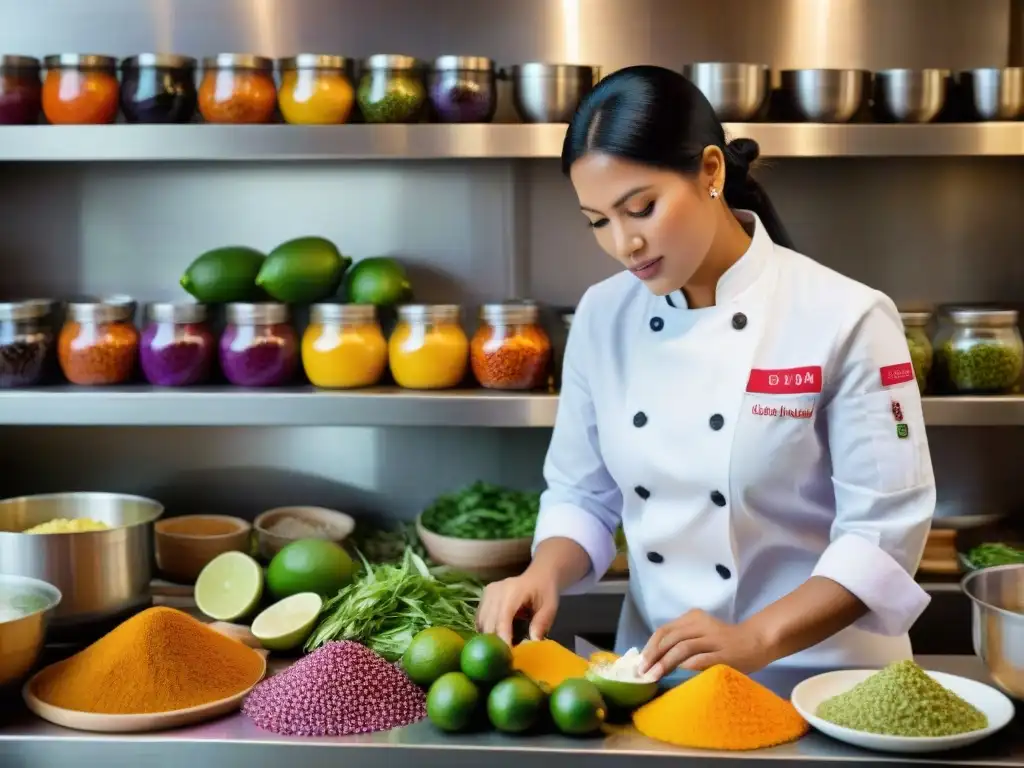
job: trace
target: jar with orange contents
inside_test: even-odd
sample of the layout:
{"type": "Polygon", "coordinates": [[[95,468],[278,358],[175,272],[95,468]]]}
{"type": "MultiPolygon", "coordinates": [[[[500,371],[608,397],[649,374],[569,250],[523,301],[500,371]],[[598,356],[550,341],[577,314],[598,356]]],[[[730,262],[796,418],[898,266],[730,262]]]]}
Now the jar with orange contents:
{"type": "Polygon", "coordinates": [[[47,71],[42,88],[42,106],[45,117],[53,125],[85,125],[114,123],[119,105],[119,85],[117,75],[117,61],[114,57],[91,54],[62,54],[45,57],[44,63],[47,71]]]}
{"type": "Polygon", "coordinates": [[[389,355],[390,369],[396,383],[403,388],[425,390],[446,389],[458,386],[465,377],[468,367],[469,341],[459,322],[460,310],[459,305],[406,305],[399,308],[397,324],[389,340],[389,355]]]}
{"type": "Polygon", "coordinates": [[[139,345],[139,335],[132,321],[135,306],[134,302],[119,300],[70,303],[67,309],[67,318],[59,336],[58,345],[59,364],[68,382],[79,385],[113,385],[122,384],[130,380],[135,368],[139,345]]]}
{"type": "Polygon", "coordinates": [[[477,381],[485,388],[511,390],[527,390],[540,388],[547,383],[552,349],[551,341],[539,322],[539,309],[534,303],[516,303],[485,304],[480,310],[481,324],[471,340],[471,366],[477,381]]]}
{"type": "Polygon", "coordinates": [[[250,54],[219,54],[204,60],[204,74],[199,90],[199,111],[208,123],[235,124],[255,124],[272,122],[277,104],[277,92],[273,74],[273,63],[271,59],[250,54]]]}
{"type": "Polygon", "coordinates": [[[280,61],[281,85],[278,96],[280,110],[287,123],[314,125],[342,124],[348,122],[354,103],[354,88],[346,73],[347,63],[345,57],[329,55],[302,54],[280,61]]]}
{"type": "Polygon", "coordinates": [[[372,386],[379,382],[387,365],[387,344],[377,318],[376,308],[372,305],[362,305],[322,303],[311,307],[311,321],[304,333],[302,341],[302,363],[308,378],[314,386],[323,388],[348,389],[372,386]]]}

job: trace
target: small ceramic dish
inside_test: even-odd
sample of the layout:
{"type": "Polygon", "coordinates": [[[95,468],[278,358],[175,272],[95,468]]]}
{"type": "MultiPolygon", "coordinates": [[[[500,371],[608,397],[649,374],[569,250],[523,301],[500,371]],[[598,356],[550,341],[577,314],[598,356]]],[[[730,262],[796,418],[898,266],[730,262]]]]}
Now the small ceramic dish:
{"type": "Polygon", "coordinates": [[[432,560],[486,580],[498,579],[519,574],[531,558],[532,538],[500,539],[492,540],[464,539],[440,535],[425,528],[420,515],[416,521],[417,533],[432,560]]]}
{"type": "Polygon", "coordinates": [[[191,515],[160,519],[154,526],[155,557],[158,569],[169,580],[180,583],[194,583],[202,569],[218,555],[231,551],[249,553],[251,546],[252,525],[248,521],[235,517],[214,515],[191,515]]]}
{"type": "Polygon", "coordinates": [[[315,506],[290,506],[275,508],[264,512],[255,519],[254,524],[257,540],[257,548],[261,559],[270,560],[287,544],[305,538],[323,538],[341,544],[355,529],[355,520],[349,515],[339,511],[315,506]],[[273,530],[285,521],[292,521],[292,527],[298,530],[304,527],[317,530],[318,534],[313,536],[273,530]]]}

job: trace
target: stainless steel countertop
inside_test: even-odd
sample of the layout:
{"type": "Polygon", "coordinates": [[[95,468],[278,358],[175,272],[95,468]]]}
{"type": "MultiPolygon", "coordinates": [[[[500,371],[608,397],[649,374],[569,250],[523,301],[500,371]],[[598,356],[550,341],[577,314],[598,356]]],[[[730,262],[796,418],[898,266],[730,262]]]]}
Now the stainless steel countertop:
{"type": "MultiPolygon", "coordinates": [[[[313,739],[285,738],[256,729],[244,716],[236,715],[198,727],[162,733],[123,736],[77,732],[59,728],[16,709],[10,724],[0,725],[0,765],[4,768],[41,768],[45,766],[137,766],[146,764],[152,768],[211,765],[274,768],[296,764],[308,768],[352,768],[384,766],[388,761],[406,759],[419,766],[518,768],[528,759],[532,768],[555,766],[566,768],[644,764],[664,764],[668,758],[696,766],[713,758],[718,765],[742,764],[765,759],[776,765],[845,762],[884,765],[1024,766],[1024,706],[1019,705],[1017,720],[1001,734],[965,751],[916,758],[865,752],[831,740],[814,732],[797,743],[750,753],[718,753],[679,749],[653,742],[624,726],[599,739],[579,740],[556,736],[507,737],[492,733],[454,736],[442,735],[425,722],[401,729],[358,737],[313,739]]],[[[984,680],[987,674],[975,657],[924,656],[917,659],[924,667],[984,680]]],[[[789,682],[767,683],[781,692],[797,681],[791,678],[789,682]]],[[[10,707],[2,707],[0,719],[9,720],[10,707]]]]}

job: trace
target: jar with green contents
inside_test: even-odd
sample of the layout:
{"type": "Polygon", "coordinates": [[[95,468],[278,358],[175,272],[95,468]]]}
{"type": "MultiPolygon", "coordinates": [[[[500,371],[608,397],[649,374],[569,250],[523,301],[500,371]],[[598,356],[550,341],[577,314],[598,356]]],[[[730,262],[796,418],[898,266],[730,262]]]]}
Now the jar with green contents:
{"type": "Polygon", "coordinates": [[[1018,311],[1002,309],[958,307],[947,310],[948,327],[938,338],[935,347],[936,366],[942,369],[944,382],[950,394],[995,394],[1007,392],[1016,386],[1024,364],[1024,342],[1018,329],[1018,311]]]}
{"type": "Polygon", "coordinates": [[[365,60],[357,92],[357,101],[366,123],[413,123],[419,121],[426,103],[426,91],[423,65],[413,57],[401,55],[377,54],[365,60]]]}
{"type": "Polygon", "coordinates": [[[916,379],[920,392],[924,393],[933,361],[933,347],[926,331],[927,326],[931,318],[931,312],[916,311],[900,313],[916,379]]]}

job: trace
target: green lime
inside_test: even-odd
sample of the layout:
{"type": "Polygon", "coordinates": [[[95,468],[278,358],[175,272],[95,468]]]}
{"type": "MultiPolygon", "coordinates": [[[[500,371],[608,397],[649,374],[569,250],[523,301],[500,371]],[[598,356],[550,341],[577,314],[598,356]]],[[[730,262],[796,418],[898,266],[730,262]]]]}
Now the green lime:
{"type": "Polygon", "coordinates": [[[345,271],[351,263],[351,259],[343,256],[332,242],[322,237],[302,237],[285,242],[275,248],[267,257],[254,282],[272,298],[283,303],[306,304],[323,300],[334,295],[337,291],[345,271]]]}
{"type": "Polygon", "coordinates": [[[355,304],[372,304],[378,306],[392,306],[409,301],[412,293],[407,274],[403,266],[392,258],[386,257],[371,257],[357,262],[348,272],[345,279],[345,293],[348,301],[355,304]]]}
{"type": "Polygon", "coordinates": [[[510,648],[501,638],[494,634],[479,634],[468,640],[462,650],[460,660],[461,671],[474,681],[481,683],[493,683],[511,675],[513,658],[510,648]]]}
{"type": "Polygon", "coordinates": [[[460,658],[465,642],[459,634],[451,629],[443,627],[433,627],[422,630],[414,637],[402,657],[402,666],[407,675],[420,686],[429,686],[444,674],[460,670],[460,658]]]}
{"type": "Polygon", "coordinates": [[[480,694],[476,685],[461,672],[448,672],[437,679],[431,686],[427,694],[426,703],[427,716],[432,723],[442,730],[452,732],[463,730],[471,723],[476,713],[480,698],[480,694]]]}
{"type": "Polygon", "coordinates": [[[603,697],[597,687],[586,679],[574,678],[563,681],[551,694],[549,705],[552,718],[557,728],[566,735],[584,735],[592,733],[599,729],[604,722],[607,710],[603,697]]]}
{"type": "Polygon", "coordinates": [[[587,680],[594,684],[604,699],[610,704],[623,709],[632,710],[648,702],[657,694],[659,686],[657,682],[632,682],[612,680],[601,676],[598,668],[590,668],[585,674],[587,680]]]}
{"type": "Polygon", "coordinates": [[[288,597],[273,604],[257,615],[251,626],[252,633],[266,650],[282,652],[290,651],[304,644],[312,632],[323,606],[323,601],[319,594],[311,592],[303,592],[288,597]]]}
{"type": "Polygon", "coordinates": [[[196,258],[186,270],[180,280],[180,285],[200,302],[211,303],[242,302],[253,300],[259,292],[255,282],[266,257],[261,252],[242,246],[229,246],[208,251],[196,258]]]}
{"type": "Polygon", "coordinates": [[[355,571],[355,566],[350,556],[341,546],[333,542],[317,539],[304,539],[289,543],[274,556],[267,569],[267,584],[271,593],[279,599],[303,592],[314,592],[326,599],[332,597],[343,587],[352,582],[355,571]]]}
{"type": "Polygon", "coordinates": [[[217,556],[202,569],[195,584],[194,593],[197,606],[202,613],[216,621],[234,621],[249,614],[256,608],[263,594],[263,573],[258,563],[252,558],[244,553],[232,551],[217,556]]]}
{"type": "Polygon", "coordinates": [[[545,695],[539,686],[524,675],[516,675],[500,681],[491,691],[487,700],[487,712],[492,725],[499,730],[508,733],[521,733],[533,727],[537,722],[543,710],[545,695]]]}

